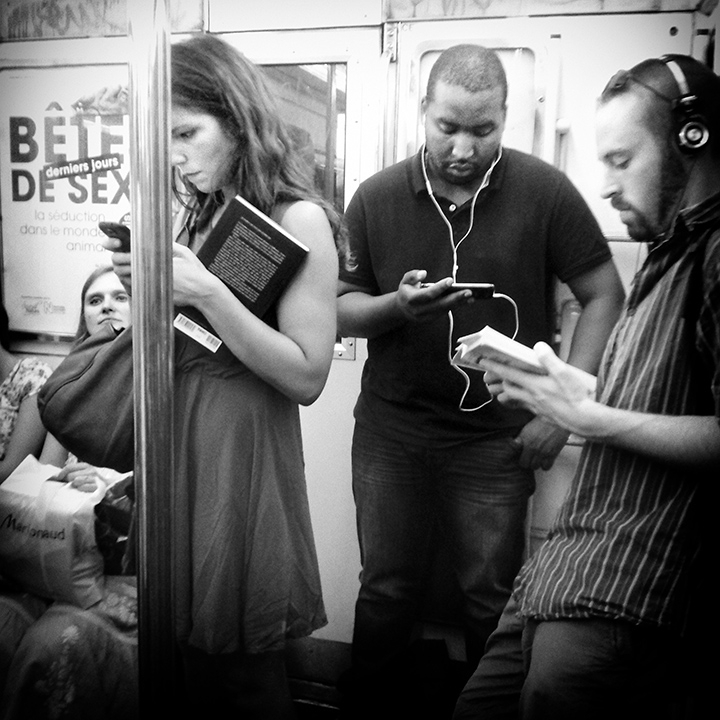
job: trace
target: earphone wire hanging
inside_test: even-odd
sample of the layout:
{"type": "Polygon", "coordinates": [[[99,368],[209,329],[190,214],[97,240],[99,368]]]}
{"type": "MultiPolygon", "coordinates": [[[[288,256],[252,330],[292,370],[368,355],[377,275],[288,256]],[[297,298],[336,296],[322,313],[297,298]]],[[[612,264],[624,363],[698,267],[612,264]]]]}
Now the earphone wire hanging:
{"type": "MultiPolygon", "coordinates": [[[[491,174],[502,155],[502,147],[500,147],[497,154],[490,167],[484,175],[483,180],[473,196],[470,214],[470,221],[468,229],[456,244],[454,239],[452,226],[442,210],[435,197],[426,169],[426,150],[423,146],[422,153],[422,169],[427,191],[437,211],[448,229],[453,255],[452,276],[453,282],[457,281],[458,262],[457,251],[462,242],[469,236],[474,224],[476,201],[481,191],[488,185],[491,174]]],[[[452,362],[453,354],[452,341],[453,343],[454,317],[451,309],[449,310],[448,358],[451,366],[462,375],[465,381],[465,387],[458,406],[459,410],[463,412],[475,412],[491,402],[492,396],[479,406],[472,408],[464,408],[463,404],[470,388],[471,381],[469,375],[461,368],[452,362]]],[[[519,318],[517,305],[511,297],[502,293],[493,293],[492,299],[504,299],[510,302],[513,307],[515,320],[515,328],[512,336],[514,340],[519,328],[519,318]]]]}

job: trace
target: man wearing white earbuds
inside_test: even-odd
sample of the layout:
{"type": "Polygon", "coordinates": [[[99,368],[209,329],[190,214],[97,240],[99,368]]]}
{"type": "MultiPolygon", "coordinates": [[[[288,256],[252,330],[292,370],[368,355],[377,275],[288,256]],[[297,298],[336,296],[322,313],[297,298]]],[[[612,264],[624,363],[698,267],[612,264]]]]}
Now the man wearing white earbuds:
{"type": "Polygon", "coordinates": [[[522,410],[509,409],[492,400],[478,372],[463,374],[451,361],[459,338],[489,325],[527,344],[553,339],[556,279],[566,282],[582,307],[567,359],[575,365],[595,374],[606,340],[622,306],[623,290],[606,241],[585,200],[563,173],[536,157],[503,145],[508,89],[502,61],[492,49],[464,43],[444,50],[432,66],[423,103],[425,145],[414,155],[364,180],[350,201],[345,216],[354,264],[339,275],[338,322],[341,334],[368,338],[368,354],[355,413],[352,465],[362,569],[354,626],[352,671],[342,691],[359,717],[402,717],[417,714],[408,702],[422,693],[412,675],[413,658],[408,648],[428,584],[426,570],[436,527],[447,542],[450,578],[458,584],[469,672],[474,668],[487,638],[496,625],[524,555],[527,501],[534,489],[534,470],[549,468],[569,437],[566,430],[522,410]],[[475,297],[471,289],[453,289],[452,282],[491,285],[490,292],[475,297]]]}

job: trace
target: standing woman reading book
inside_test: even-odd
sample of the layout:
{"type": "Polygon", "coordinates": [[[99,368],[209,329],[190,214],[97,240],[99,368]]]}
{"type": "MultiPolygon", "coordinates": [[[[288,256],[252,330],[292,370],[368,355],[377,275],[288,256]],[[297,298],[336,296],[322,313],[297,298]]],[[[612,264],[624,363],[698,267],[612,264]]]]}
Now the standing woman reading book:
{"type": "MultiPolygon", "coordinates": [[[[176,479],[174,488],[177,532],[174,541],[178,634],[184,661],[189,700],[208,717],[287,718],[294,716],[284,665],[285,639],[306,636],[326,623],[305,484],[298,404],[311,404],[321,393],[329,371],[336,332],[335,293],[338,269],[338,219],[314,192],[257,67],[217,36],[203,35],[175,44],[172,49],[172,162],[176,171],[176,195],[183,209],[178,220],[173,262],[174,302],[200,311],[223,343],[216,354],[180,334],[176,359],[175,416],[176,479]],[[194,257],[226,205],[237,193],[266,213],[309,248],[307,257],[268,317],[257,318],[194,257]]],[[[131,255],[114,252],[115,271],[128,283],[131,255]]],[[[117,241],[107,239],[106,248],[114,250],[117,241]]]]}

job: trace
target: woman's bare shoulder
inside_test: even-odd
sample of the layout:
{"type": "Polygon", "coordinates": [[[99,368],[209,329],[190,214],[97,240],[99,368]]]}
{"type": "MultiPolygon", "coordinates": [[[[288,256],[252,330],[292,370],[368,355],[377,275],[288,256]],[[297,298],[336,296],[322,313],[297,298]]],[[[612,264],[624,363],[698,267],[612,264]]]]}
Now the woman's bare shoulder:
{"type": "Polygon", "coordinates": [[[310,243],[332,241],[332,232],[330,223],[324,210],[320,205],[311,201],[301,200],[282,204],[277,207],[273,215],[275,220],[284,228],[303,242],[310,243]]]}

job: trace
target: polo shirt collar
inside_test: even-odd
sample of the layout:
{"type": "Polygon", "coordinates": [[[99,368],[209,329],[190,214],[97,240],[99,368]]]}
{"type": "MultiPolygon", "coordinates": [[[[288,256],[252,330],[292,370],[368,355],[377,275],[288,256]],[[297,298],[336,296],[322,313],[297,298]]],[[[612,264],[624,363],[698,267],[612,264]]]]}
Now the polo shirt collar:
{"type": "MultiPolygon", "coordinates": [[[[412,190],[416,196],[425,195],[429,195],[425,182],[422,165],[423,161],[422,156],[425,148],[424,144],[419,151],[413,158],[410,167],[410,179],[412,190]]],[[[500,156],[495,162],[495,166],[492,168],[486,189],[496,189],[500,187],[505,173],[508,152],[506,148],[501,147],[498,151],[500,156]]]]}

